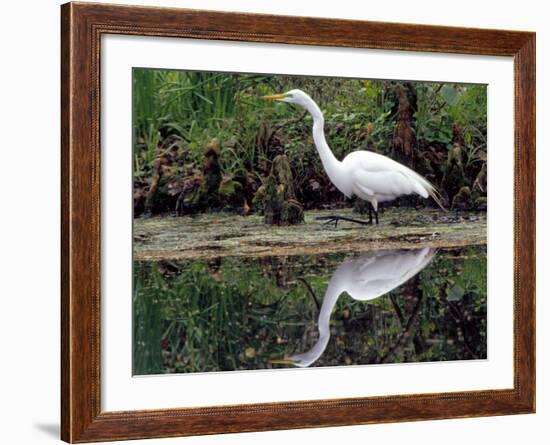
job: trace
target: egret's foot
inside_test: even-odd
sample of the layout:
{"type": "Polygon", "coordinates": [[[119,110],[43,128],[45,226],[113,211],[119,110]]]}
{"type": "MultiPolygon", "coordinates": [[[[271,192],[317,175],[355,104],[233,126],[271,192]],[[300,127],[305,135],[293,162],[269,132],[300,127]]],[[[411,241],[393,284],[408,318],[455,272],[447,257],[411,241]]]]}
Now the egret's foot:
{"type": "Polygon", "coordinates": [[[323,224],[321,225],[325,226],[330,224],[333,223],[335,228],[337,227],[338,219],[337,217],[327,216],[323,216],[319,217],[316,217],[316,220],[324,220],[323,224]]]}
{"type": "Polygon", "coordinates": [[[329,216],[324,216],[316,217],[316,220],[322,220],[326,221],[322,225],[327,225],[333,223],[335,228],[337,227],[338,221],[342,220],[345,221],[351,222],[363,225],[372,225],[372,220],[368,221],[360,220],[347,217],[339,215],[327,215],[329,216]]]}

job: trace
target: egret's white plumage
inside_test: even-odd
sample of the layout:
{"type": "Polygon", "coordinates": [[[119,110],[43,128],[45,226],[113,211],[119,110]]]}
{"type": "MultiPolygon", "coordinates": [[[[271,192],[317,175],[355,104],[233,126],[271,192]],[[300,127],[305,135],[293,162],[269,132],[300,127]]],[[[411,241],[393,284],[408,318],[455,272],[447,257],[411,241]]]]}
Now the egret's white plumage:
{"type": "Polygon", "coordinates": [[[324,168],[331,182],[346,196],[350,199],[354,195],[370,203],[376,213],[379,203],[392,200],[403,195],[417,194],[424,198],[432,197],[438,205],[443,208],[438,192],[432,184],[420,175],[409,168],[383,155],[368,151],[356,151],[348,154],[341,162],[334,156],[325,138],[324,131],[324,117],[318,105],[304,92],[298,89],[293,89],[286,93],[270,96],[264,98],[296,104],[306,109],[311,115],[313,119],[313,138],[324,168]]]}
{"type": "Polygon", "coordinates": [[[298,367],[306,367],[311,365],[322,355],[328,344],[330,337],[330,317],[338,299],[342,293],[346,292],[354,299],[362,301],[368,301],[382,296],[401,285],[424,269],[432,260],[437,250],[425,247],[417,250],[384,250],[372,252],[350,260],[345,261],[336,269],[328,283],[318,319],[319,338],[315,344],[309,351],[295,355],[283,360],[273,360],[274,363],[280,363],[291,364],[298,367]]]}

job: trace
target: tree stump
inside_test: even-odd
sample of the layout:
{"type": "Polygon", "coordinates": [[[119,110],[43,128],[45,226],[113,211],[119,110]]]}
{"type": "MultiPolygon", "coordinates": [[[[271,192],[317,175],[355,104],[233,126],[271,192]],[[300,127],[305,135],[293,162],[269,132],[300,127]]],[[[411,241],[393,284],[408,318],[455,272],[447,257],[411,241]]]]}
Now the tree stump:
{"type": "Polygon", "coordinates": [[[447,159],[443,167],[443,176],[441,184],[442,192],[447,196],[449,204],[453,202],[454,198],[467,183],[462,161],[462,147],[457,143],[455,143],[452,149],[449,150],[447,159]]]}
{"type": "Polygon", "coordinates": [[[397,120],[393,135],[392,148],[392,157],[406,165],[413,168],[415,155],[414,151],[415,139],[415,133],[413,127],[413,119],[416,108],[416,91],[413,85],[409,81],[397,86],[394,92],[395,96],[395,103],[394,108],[397,113],[397,120]]]}
{"type": "Polygon", "coordinates": [[[230,176],[225,176],[221,182],[218,191],[220,199],[223,202],[224,210],[235,211],[233,210],[243,209],[246,205],[246,200],[244,190],[242,184],[238,181],[234,180],[234,178],[230,176]]]}
{"type": "Polygon", "coordinates": [[[256,202],[261,208],[263,205],[264,217],[264,222],[269,225],[279,225],[283,226],[304,223],[303,206],[296,200],[295,195],[292,172],[288,158],[284,155],[278,155],[273,160],[270,173],[264,185],[258,190],[256,202]]]}
{"type": "Polygon", "coordinates": [[[463,186],[453,198],[451,208],[457,210],[469,210],[473,208],[474,204],[472,200],[472,196],[470,188],[467,186],[463,186]]]}
{"type": "Polygon", "coordinates": [[[215,138],[205,146],[204,150],[203,173],[201,184],[192,200],[192,206],[198,210],[208,210],[220,208],[221,204],[219,194],[219,188],[222,181],[221,167],[219,161],[220,144],[219,140],[215,138]]]}

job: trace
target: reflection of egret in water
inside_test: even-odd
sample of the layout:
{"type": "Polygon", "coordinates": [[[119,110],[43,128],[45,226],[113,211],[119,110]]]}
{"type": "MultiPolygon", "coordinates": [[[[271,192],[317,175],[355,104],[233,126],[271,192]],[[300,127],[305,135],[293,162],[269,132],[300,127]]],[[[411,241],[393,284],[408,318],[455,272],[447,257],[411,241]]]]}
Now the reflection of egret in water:
{"type": "Polygon", "coordinates": [[[404,283],[425,268],[431,261],[437,250],[429,248],[415,250],[385,250],[372,252],[344,262],[334,272],[328,284],[321,308],[318,321],[319,339],[309,351],[280,360],[272,360],[271,363],[290,364],[299,367],[307,367],[314,363],[322,355],[328,344],[330,337],[330,319],[332,311],[339,297],[343,292],[347,292],[352,298],[362,301],[369,301],[384,295],[404,283]]]}

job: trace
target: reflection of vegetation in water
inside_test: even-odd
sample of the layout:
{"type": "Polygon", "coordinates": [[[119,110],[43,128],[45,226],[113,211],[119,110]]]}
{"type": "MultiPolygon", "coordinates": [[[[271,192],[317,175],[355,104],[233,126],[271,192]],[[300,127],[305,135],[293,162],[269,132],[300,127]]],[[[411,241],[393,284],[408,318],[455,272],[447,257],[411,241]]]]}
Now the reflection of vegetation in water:
{"type": "MultiPolygon", "coordinates": [[[[212,371],[271,368],[269,361],[309,349],[318,337],[316,322],[318,315],[317,303],[305,284],[310,285],[320,304],[333,270],[350,254],[333,254],[326,256],[276,257],[255,259],[227,258],[212,261],[200,260],[185,263],[139,262],[135,263],[134,332],[134,374],[212,371]]],[[[431,264],[418,275],[385,296],[366,303],[341,295],[331,317],[331,339],[324,353],[313,366],[473,359],[486,358],[486,247],[469,248],[440,251],[431,264]]]]}

